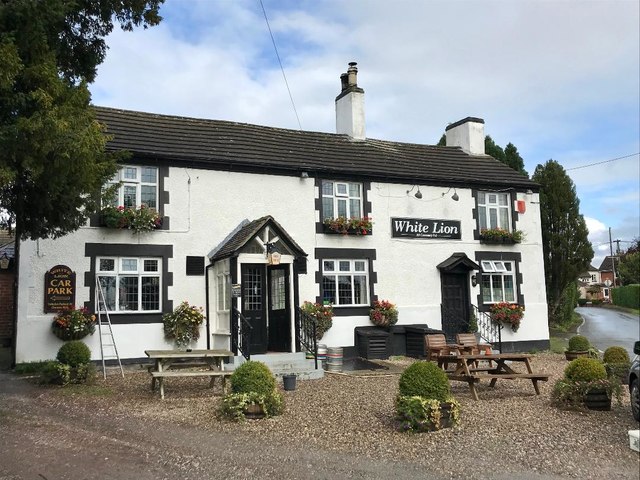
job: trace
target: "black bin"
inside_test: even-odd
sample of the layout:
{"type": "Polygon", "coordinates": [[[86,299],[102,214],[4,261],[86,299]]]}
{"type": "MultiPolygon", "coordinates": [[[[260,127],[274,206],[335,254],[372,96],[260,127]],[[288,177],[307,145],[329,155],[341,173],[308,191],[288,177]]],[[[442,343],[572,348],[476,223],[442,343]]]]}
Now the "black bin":
{"type": "Polygon", "coordinates": [[[426,348],[424,336],[427,334],[442,334],[444,331],[430,328],[425,324],[415,324],[413,325],[408,325],[404,326],[406,339],[406,356],[417,358],[426,358],[426,348]]]}
{"type": "Polygon", "coordinates": [[[387,330],[377,327],[355,327],[355,343],[358,356],[367,359],[387,359],[391,353],[391,335],[387,330]]]}

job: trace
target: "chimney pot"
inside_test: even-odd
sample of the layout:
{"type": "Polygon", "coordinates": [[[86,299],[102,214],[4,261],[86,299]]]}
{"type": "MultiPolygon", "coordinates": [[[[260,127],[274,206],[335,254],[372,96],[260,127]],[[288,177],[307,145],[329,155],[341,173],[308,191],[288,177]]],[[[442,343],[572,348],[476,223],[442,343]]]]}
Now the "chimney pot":
{"type": "Polygon", "coordinates": [[[357,74],[358,70],[356,66],[358,62],[349,62],[349,67],[347,71],[348,77],[348,86],[351,87],[356,87],[357,85],[357,74]]]}
{"type": "Polygon", "coordinates": [[[341,91],[345,91],[348,87],[348,75],[347,73],[343,73],[340,77],[341,83],[341,91]]]}

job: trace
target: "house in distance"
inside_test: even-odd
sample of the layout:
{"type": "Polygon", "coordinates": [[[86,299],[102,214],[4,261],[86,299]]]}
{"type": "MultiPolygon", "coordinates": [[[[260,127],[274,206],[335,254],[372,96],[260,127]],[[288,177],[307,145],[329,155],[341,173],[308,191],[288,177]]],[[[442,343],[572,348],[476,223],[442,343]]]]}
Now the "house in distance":
{"type": "MultiPolygon", "coordinates": [[[[24,241],[21,246],[16,362],[53,359],[62,342],[50,333],[55,312],[45,290],[45,277],[57,266],[72,281],[72,302],[96,312],[96,283],[101,284],[121,358],[132,361],[145,358],[144,350],[175,348],[163,335],[162,317],[184,301],[205,308],[206,318],[201,337],[192,348],[236,348],[237,323],[244,317],[251,325],[250,354],[298,351],[299,308],[304,301],[333,304],[333,324],[321,340],[326,346],[345,347],[345,356],[355,352],[355,327],[372,326],[368,316],[374,300],[387,300],[397,305],[400,325],[424,324],[449,334],[468,331],[475,320],[487,320],[492,304],[505,302],[525,307],[519,330],[502,329],[503,352],[548,348],[549,340],[542,251],[538,184],[484,153],[484,120],[472,116],[446,126],[447,147],[368,139],[365,128],[364,91],[357,83],[357,66],[353,62],[341,79],[341,90],[335,101],[337,133],[333,134],[95,107],[98,118],[113,137],[107,148],[132,153],[114,180],[117,193],[104,204],[125,209],[147,208],[159,212],[152,229],[140,232],[117,226],[107,214],[93,218],[75,233],[54,240],[24,241]]],[[[94,358],[101,358],[98,334],[85,338],[94,358]]]]}

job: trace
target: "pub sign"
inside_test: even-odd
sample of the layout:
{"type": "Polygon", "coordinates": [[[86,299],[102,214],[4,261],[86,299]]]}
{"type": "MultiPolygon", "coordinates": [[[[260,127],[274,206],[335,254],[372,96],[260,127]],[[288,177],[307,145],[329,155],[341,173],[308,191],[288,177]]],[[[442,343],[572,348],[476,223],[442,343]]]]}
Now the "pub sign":
{"type": "Polygon", "coordinates": [[[436,219],[402,218],[391,217],[391,225],[392,237],[397,238],[420,238],[451,239],[461,239],[461,221],[436,219]]]}
{"type": "Polygon", "coordinates": [[[56,265],[45,273],[44,309],[45,313],[59,312],[65,310],[75,309],[75,304],[76,282],[75,273],[68,267],[64,265],[56,265]]]}

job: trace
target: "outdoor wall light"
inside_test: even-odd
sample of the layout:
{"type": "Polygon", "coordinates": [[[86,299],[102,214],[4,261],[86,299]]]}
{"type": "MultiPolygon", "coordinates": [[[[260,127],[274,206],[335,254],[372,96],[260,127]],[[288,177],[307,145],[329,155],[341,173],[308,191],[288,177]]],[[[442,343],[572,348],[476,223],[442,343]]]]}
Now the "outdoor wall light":
{"type": "Polygon", "coordinates": [[[303,170],[300,174],[300,178],[303,179],[309,178],[308,172],[304,171],[303,170]]]}
{"type": "Polygon", "coordinates": [[[406,191],[407,196],[413,189],[417,187],[417,190],[414,195],[416,197],[414,198],[420,199],[422,198],[422,194],[420,191],[419,186],[415,185],[413,185],[410,189],[406,191]]]}
{"type": "Polygon", "coordinates": [[[477,277],[475,274],[471,276],[471,282],[473,287],[476,287],[477,285],[477,277]]]}
{"type": "Polygon", "coordinates": [[[454,193],[451,198],[455,201],[458,201],[459,199],[459,197],[455,188],[454,189],[454,193]]]}

